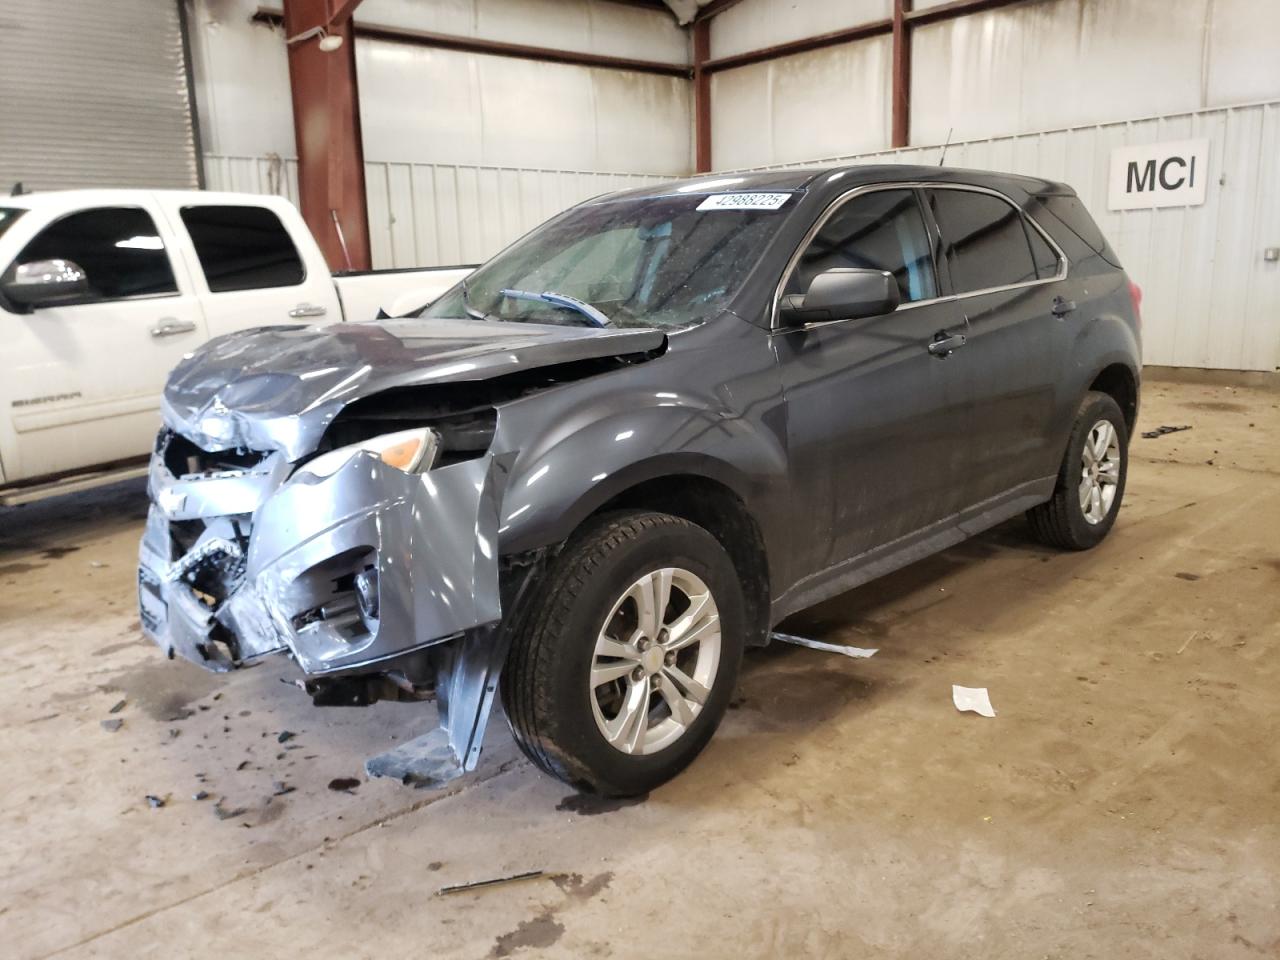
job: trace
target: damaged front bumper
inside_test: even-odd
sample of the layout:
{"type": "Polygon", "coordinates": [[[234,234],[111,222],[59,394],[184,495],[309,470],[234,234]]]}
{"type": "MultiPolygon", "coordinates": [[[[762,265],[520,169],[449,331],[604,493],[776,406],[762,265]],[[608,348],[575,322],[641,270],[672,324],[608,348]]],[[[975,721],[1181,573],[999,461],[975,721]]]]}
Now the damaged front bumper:
{"type": "Polygon", "coordinates": [[[172,657],[178,655],[212,670],[228,670],[269,654],[288,651],[315,685],[350,675],[386,673],[414,654],[443,644],[451,648],[429,658],[441,693],[441,722],[457,760],[471,769],[488,707],[505,648],[497,651],[501,613],[497,549],[498,512],[506,482],[507,463],[491,454],[414,474],[402,472],[369,453],[358,453],[328,477],[289,476],[293,468],[282,451],[258,456],[239,450],[230,456],[207,453],[176,433],[164,432],[151,459],[149,490],[152,502],[140,551],[138,594],[142,630],[172,657]],[[446,719],[446,698],[478,700],[466,709],[468,731],[446,719]],[[461,675],[473,676],[477,690],[458,690],[461,675]]]}

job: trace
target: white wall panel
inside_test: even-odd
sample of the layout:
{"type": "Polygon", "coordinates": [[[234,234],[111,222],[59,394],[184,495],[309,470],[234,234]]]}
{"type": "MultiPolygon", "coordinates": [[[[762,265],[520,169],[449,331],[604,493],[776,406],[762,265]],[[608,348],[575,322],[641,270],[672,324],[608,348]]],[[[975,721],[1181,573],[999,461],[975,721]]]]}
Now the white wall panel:
{"type": "MultiPolygon", "coordinates": [[[[375,269],[482,262],[538,224],[570,206],[600,194],[666,180],[662,175],[446,164],[365,161],[373,265],[375,269]]],[[[296,161],[291,159],[205,155],[208,189],[282,195],[297,203],[296,161]]]]}
{"type": "Polygon", "coordinates": [[[1280,3],[1275,0],[1210,0],[1210,42],[1208,50],[1205,106],[1218,106],[1272,99],[1280,95],[1280,3]]]}
{"type": "MultiPolygon", "coordinates": [[[[365,154],[368,159],[682,173],[691,166],[691,89],[682,78],[480,55],[368,39],[356,41],[365,154]]],[[[193,54],[204,151],[211,154],[254,157],[295,154],[287,60],[282,29],[251,21],[259,0],[190,0],[193,54]]],[[[369,0],[359,8],[358,20],[382,25],[677,63],[687,63],[687,36],[666,13],[596,0],[369,0]]]]}
{"type": "Polygon", "coordinates": [[[711,55],[713,59],[761,49],[792,41],[816,36],[886,18],[891,15],[893,0],[758,0],[745,0],[713,18],[711,32],[711,55]]]}
{"type": "Polygon", "coordinates": [[[888,143],[890,128],[888,77],[891,46],[889,37],[878,37],[712,74],[712,137],[713,167],[736,167],[874,149],[888,143]]]}
{"type": "Polygon", "coordinates": [[[690,62],[687,34],[677,24],[673,16],[662,10],[641,8],[597,0],[365,0],[355,12],[356,23],[392,27],[582,52],[683,64],[690,62]]]}
{"type": "Polygon", "coordinates": [[[645,170],[677,174],[688,170],[691,151],[691,90],[682,78],[483,55],[374,40],[360,40],[357,47],[361,117],[366,159],[481,165],[645,170]]]}
{"type": "MultiPolygon", "coordinates": [[[[1280,370],[1280,264],[1263,261],[1264,248],[1280,246],[1280,100],[1267,103],[950,144],[946,154],[946,166],[998,170],[1060,180],[1072,184],[1112,243],[1130,275],[1144,289],[1143,326],[1145,363],[1159,365],[1266,371],[1280,370]],[[1205,137],[1212,143],[1207,202],[1195,207],[1110,212],[1107,208],[1109,153],[1119,147],[1205,137]]],[[[828,162],[937,164],[941,153],[938,145],[842,157],[808,158],[828,162]]],[[[772,166],[801,166],[807,161],[772,166]]]]}
{"type": "Polygon", "coordinates": [[[194,0],[188,3],[190,39],[203,150],[207,153],[254,156],[272,153],[287,157],[295,152],[294,134],[287,59],[282,29],[250,20],[258,7],[258,0],[194,0]]]}
{"type": "Polygon", "coordinates": [[[1043,0],[919,27],[913,33],[911,141],[941,142],[953,126],[955,137],[989,136],[1138,115],[1155,115],[1202,107],[1202,68],[1205,24],[1209,0],[1043,0]]]}

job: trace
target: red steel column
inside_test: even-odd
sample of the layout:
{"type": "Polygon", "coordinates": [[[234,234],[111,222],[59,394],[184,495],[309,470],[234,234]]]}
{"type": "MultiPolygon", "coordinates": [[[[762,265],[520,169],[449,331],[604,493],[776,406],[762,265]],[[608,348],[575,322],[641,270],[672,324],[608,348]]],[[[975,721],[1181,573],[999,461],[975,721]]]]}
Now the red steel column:
{"type": "Polygon", "coordinates": [[[327,0],[284,0],[284,26],[286,37],[293,38],[320,26],[332,37],[342,37],[342,45],[328,53],[319,47],[319,34],[289,44],[288,58],[298,161],[298,176],[301,211],[332,270],[370,269],[371,259],[353,32],[350,14],[358,2],[339,2],[336,23],[327,0]]]}
{"type": "Polygon", "coordinates": [[[695,172],[708,172],[712,169],[711,138],[711,107],[710,74],[703,69],[704,65],[710,58],[710,16],[704,16],[694,22],[692,31],[693,53],[694,115],[695,139],[695,172]]]}
{"type": "Polygon", "coordinates": [[[892,22],[892,137],[891,144],[894,148],[907,146],[909,142],[910,115],[911,33],[905,18],[910,9],[912,0],[894,0],[892,22]]]}

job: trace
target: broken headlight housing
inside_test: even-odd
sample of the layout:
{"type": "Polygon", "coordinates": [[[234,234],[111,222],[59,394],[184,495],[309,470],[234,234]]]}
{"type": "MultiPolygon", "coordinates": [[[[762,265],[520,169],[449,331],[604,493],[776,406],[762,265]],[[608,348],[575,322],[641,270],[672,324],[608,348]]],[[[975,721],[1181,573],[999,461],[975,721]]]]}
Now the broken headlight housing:
{"type": "Polygon", "coordinates": [[[434,429],[423,427],[378,436],[321,454],[297,468],[290,479],[310,478],[316,480],[327,478],[335,473],[359,453],[371,453],[386,464],[408,474],[425,472],[433,467],[439,447],[439,435],[434,429]]]}

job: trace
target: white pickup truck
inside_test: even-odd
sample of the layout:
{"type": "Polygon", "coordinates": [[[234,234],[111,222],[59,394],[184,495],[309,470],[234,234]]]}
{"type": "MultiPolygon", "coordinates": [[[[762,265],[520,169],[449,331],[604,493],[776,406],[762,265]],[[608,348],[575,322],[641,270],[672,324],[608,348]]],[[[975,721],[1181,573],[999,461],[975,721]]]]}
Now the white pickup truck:
{"type": "Polygon", "coordinates": [[[331,274],[300,213],[286,200],[276,197],[195,191],[83,190],[0,197],[0,507],[146,474],[146,460],[159,425],[159,399],[168,372],[185,355],[210,338],[245,328],[283,324],[373,320],[381,310],[394,317],[428,303],[468,273],[469,267],[331,274]]]}

